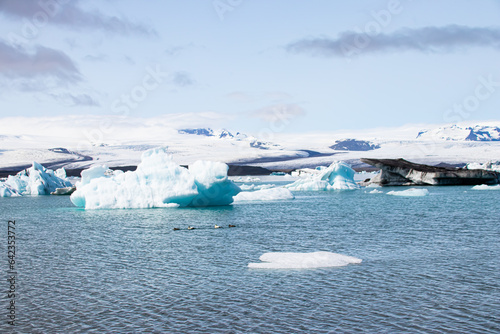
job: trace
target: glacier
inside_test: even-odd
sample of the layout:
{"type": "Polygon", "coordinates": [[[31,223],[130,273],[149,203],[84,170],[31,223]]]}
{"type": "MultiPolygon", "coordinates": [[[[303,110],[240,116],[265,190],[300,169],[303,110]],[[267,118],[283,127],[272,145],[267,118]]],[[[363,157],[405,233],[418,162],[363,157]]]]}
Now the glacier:
{"type": "Polygon", "coordinates": [[[20,172],[14,176],[10,175],[8,177],[3,184],[0,184],[0,197],[9,197],[17,195],[48,195],[53,192],[58,188],[72,187],[71,182],[66,179],[66,171],[62,168],[55,171],[46,168],[37,162],[33,162],[32,167],[31,167],[20,172]]]}
{"type": "Polygon", "coordinates": [[[271,188],[269,189],[262,189],[254,191],[243,191],[234,197],[234,202],[251,201],[262,201],[283,200],[287,200],[295,198],[291,191],[285,188],[271,188]]]}
{"type": "Polygon", "coordinates": [[[306,253],[280,252],[275,252],[265,253],[259,258],[262,263],[249,263],[247,267],[258,269],[306,269],[328,267],[335,267],[344,266],[350,264],[362,263],[362,260],[358,258],[341,254],[323,251],[318,252],[306,253]]]}
{"type": "Polygon", "coordinates": [[[76,191],[69,197],[74,205],[88,209],[114,209],[137,208],[171,207],[230,205],[233,201],[233,197],[240,192],[240,188],[227,178],[228,165],[220,162],[204,161],[197,161],[187,169],[180,166],[174,162],[172,156],[168,154],[166,148],[156,148],[145,151],[142,155],[141,161],[136,170],[126,172],[109,170],[105,165],[93,167],[82,172],[82,180],[76,184],[76,191]]]}
{"type": "Polygon", "coordinates": [[[333,162],[328,168],[317,168],[317,173],[308,175],[305,177],[285,186],[288,189],[294,191],[313,191],[336,190],[352,190],[361,188],[354,180],[355,171],[347,164],[343,162],[333,162]]]}

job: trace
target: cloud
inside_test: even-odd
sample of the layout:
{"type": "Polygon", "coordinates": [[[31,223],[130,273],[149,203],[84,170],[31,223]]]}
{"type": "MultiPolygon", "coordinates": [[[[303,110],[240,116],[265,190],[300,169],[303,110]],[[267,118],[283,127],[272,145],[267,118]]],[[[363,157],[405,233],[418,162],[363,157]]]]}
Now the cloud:
{"type": "Polygon", "coordinates": [[[15,19],[27,19],[27,22],[36,28],[43,26],[47,23],[61,25],[74,29],[99,29],[114,33],[125,35],[135,34],[150,35],[156,35],[155,30],[145,25],[132,22],[122,17],[108,16],[98,11],[86,11],[78,7],[78,1],[74,0],[70,1],[32,0],[0,0],[0,13],[7,17],[15,19]]]}
{"type": "Polygon", "coordinates": [[[30,79],[42,77],[56,79],[61,82],[68,83],[75,83],[81,81],[81,74],[74,63],[64,52],[50,48],[39,46],[35,46],[29,50],[24,48],[10,45],[0,39],[0,75],[9,78],[21,78],[30,79]]]}
{"type": "Polygon", "coordinates": [[[254,100],[254,97],[247,93],[239,91],[235,91],[228,94],[226,94],[226,97],[234,101],[241,102],[250,102],[254,100]]]}
{"type": "Polygon", "coordinates": [[[89,54],[85,56],[84,57],[83,59],[90,62],[98,62],[109,61],[108,56],[107,56],[103,54],[93,55],[89,54]]]}
{"type": "Polygon", "coordinates": [[[96,107],[100,106],[100,103],[88,94],[79,94],[77,95],[69,93],[64,93],[62,94],[49,94],[51,97],[58,101],[60,101],[71,106],[79,106],[92,107],[96,107]]]}
{"type": "Polygon", "coordinates": [[[281,102],[292,99],[294,97],[289,94],[285,92],[277,91],[263,92],[250,94],[250,93],[239,91],[233,91],[233,92],[226,94],[225,97],[233,101],[238,102],[244,102],[244,103],[260,101],[267,101],[273,103],[281,102]]]}
{"type": "Polygon", "coordinates": [[[389,34],[373,34],[348,31],[339,34],[337,38],[307,38],[287,45],[286,50],[291,53],[308,53],[316,56],[335,57],[343,57],[365,53],[412,51],[431,53],[443,53],[465,48],[476,47],[491,48],[500,50],[500,28],[488,28],[470,27],[455,25],[450,25],[443,27],[428,27],[417,29],[401,29],[389,34]]]}
{"type": "Polygon", "coordinates": [[[181,87],[185,87],[194,85],[195,81],[189,73],[182,71],[179,71],[172,73],[172,83],[177,86],[181,87]]]}
{"type": "Polygon", "coordinates": [[[267,122],[288,121],[306,114],[305,109],[297,104],[275,104],[250,112],[253,117],[259,118],[267,122]]]}

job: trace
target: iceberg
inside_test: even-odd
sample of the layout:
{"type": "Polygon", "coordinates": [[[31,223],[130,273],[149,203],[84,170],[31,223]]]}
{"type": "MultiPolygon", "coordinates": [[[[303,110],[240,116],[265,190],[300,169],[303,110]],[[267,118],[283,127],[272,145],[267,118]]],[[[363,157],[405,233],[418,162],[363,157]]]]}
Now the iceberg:
{"type": "Polygon", "coordinates": [[[470,170],[477,169],[488,170],[493,171],[500,172],[500,162],[495,162],[489,161],[483,164],[475,162],[471,163],[468,163],[465,168],[470,170]]]}
{"type": "Polygon", "coordinates": [[[500,190],[500,185],[489,186],[484,184],[482,185],[477,185],[472,187],[471,189],[474,190],[500,190]]]}
{"type": "Polygon", "coordinates": [[[222,162],[202,161],[196,161],[194,164],[189,166],[189,172],[194,175],[194,179],[198,192],[198,193],[189,205],[194,206],[210,206],[227,205],[233,203],[233,196],[237,195],[241,190],[235,183],[229,180],[227,175],[228,169],[228,165],[222,162]]]}
{"type": "Polygon", "coordinates": [[[255,191],[244,191],[235,196],[234,199],[235,202],[250,201],[260,201],[283,200],[287,200],[295,198],[291,191],[285,188],[273,188],[269,189],[263,189],[255,191]]]}
{"type": "Polygon", "coordinates": [[[349,264],[357,264],[362,262],[362,260],[358,258],[341,254],[323,251],[307,253],[277,252],[265,253],[259,258],[263,263],[249,263],[248,268],[269,269],[304,269],[328,267],[334,267],[345,266],[349,264]]]}
{"type": "Polygon", "coordinates": [[[336,190],[352,190],[361,188],[354,180],[354,170],[347,164],[343,162],[334,162],[327,168],[319,169],[318,174],[312,174],[302,179],[300,179],[291,184],[284,186],[288,189],[294,191],[313,191],[336,190]]]}
{"type": "Polygon", "coordinates": [[[17,190],[13,188],[9,185],[3,182],[1,183],[0,184],[0,197],[16,197],[21,196],[17,191],[17,190]]]}
{"type": "Polygon", "coordinates": [[[425,196],[429,195],[429,191],[427,189],[423,189],[411,188],[410,189],[402,191],[390,191],[386,194],[396,196],[415,197],[418,197],[425,196]]]}
{"type": "Polygon", "coordinates": [[[71,187],[73,185],[66,179],[66,175],[65,171],[60,169],[55,172],[51,169],[47,169],[37,162],[33,162],[33,166],[20,172],[14,176],[10,175],[4,183],[19,194],[24,195],[47,195],[59,188],[71,187]]]}
{"type": "Polygon", "coordinates": [[[82,171],[82,180],[75,185],[77,189],[70,197],[73,204],[86,209],[112,209],[135,208],[171,207],[226,205],[233,203],[233,197],[240,192],[240,188],[227,178],[228,167],[225,163],[206,161],[197,161],[187,169],[180,166],[173,161],[172,156],[167,153],[165,148],[156,148],[143,152],[141,162],[134,172],[111,171],[105,166],[98,166],[82,171]]]}

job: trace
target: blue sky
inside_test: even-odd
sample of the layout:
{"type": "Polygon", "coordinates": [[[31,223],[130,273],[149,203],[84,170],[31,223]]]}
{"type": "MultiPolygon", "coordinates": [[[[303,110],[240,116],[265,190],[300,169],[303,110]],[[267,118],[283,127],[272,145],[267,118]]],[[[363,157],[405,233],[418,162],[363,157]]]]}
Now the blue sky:
{"type": "Polygon", "coordinates": [[[166,114],[185,114],[187,118],[198,118],[210,126],[252,132],[279,120],[284,122],[286,132],[334,131],[341,129],[358,129],[419,123],[498,120],[500,107],[500,0],[462,1],[340,1],[230,0],[136,1],[0,0],[0,117],[18,116],[109,115],[150,118],[166,114]]]}

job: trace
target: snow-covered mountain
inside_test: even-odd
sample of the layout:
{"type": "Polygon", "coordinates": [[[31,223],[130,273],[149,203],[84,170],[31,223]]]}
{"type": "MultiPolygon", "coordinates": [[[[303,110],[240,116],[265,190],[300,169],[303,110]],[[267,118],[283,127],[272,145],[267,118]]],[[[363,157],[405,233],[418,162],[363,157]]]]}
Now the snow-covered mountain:
{"type": "Polygon", "coordinates": [[[253,136],[249,136],[245,134],[238,132],[235,134],[231,133],[229,130],[225,129],[218,130],[214,130],[210,128],[189,128],[177,130],[179,134],[194,135],[209,137],[213,137],[221,139],[226,139],[240,141],[244,141],[248,142],[251,147],[256,148],[268,150],[269,149],[281,149],[280,145],[274,144],[275,143],[261,141],[253,136]]]}
{"type": "Polygon", "coordinates": [[[436,129],[427,130],[423,130],[418,133],[416,139],[434,139],[458,141],[464,140],[469,141],[500,141],[500,127],[496,126],[490,126],[478,125],[466,127],[455,125],[440,127],[436,129]]]}

